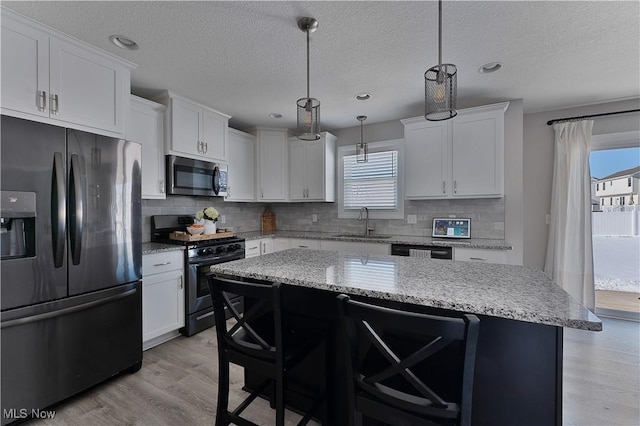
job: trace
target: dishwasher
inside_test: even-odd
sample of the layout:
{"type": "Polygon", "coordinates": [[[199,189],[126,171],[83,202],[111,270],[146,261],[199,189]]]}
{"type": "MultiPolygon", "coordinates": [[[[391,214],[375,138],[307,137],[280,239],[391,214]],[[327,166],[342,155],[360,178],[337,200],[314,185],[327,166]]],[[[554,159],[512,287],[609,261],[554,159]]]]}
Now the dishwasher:
{"type": "Polygon", "coordinates": [[[452,247],[447,247],[428,245],[393,244],[391,246],[391,255],[401,256],[416,257],[452,260],[453,258],[453,251],[452,247]]]}

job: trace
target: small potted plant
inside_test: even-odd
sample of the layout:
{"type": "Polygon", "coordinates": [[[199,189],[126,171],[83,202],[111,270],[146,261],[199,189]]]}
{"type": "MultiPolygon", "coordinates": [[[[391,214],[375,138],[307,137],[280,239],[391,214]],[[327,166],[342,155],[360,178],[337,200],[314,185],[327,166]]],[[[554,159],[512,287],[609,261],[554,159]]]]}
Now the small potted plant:
{"type": "Polygon", "coordinates": [[[216,222],[218,221],[219,215],[218,210],[213,207],[208,207],[204,209],[196,212],[195,217],[196,221],[204,225],[204,234],[215,234],[217,230],[216,229],[216,222]]]}

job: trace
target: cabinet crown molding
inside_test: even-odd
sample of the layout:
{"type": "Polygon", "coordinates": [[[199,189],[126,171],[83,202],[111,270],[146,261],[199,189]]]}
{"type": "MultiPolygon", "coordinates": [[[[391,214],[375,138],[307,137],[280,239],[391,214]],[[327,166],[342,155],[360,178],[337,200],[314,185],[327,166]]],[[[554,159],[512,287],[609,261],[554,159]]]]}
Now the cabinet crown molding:
{"type": "MultiPolygon", "coordinates": [[[[500,102],[502,103],[491,104],[457,110],[458,115],[452,119],[447,121],[455,120],[457,117],[484,112],[501,110],[506,111],[509,105],[509,102],[500,102]]],[[[414,124],[412,123],[423,122],[427,120],[423,116],[417,116],[419,117],[414,117],[402,119],[400,121],[403,125],[414,124]]],[[[440,123],[438,122],[432,122],[435,123],[440,123]]]]}
{"type": "Polygon", "coordinates": [[[110,60],[116,62],[120,65],[130,70],[137,68],[137,64],[122,58],[76,38],[25,16],[3,6],[0,6],[0,14],[4,17],[9,17],[23,24],[47,33],[51,37],[55,37],[82,48],[91,50],[94,53],[106,57],[110,60]]]}
{"type": "Polygon", "coordinates": [[[184,96],[168,90],[166,90],[161,92],[158,96],[154,97],[154,99],[164,104],[168,99],[178,99],[182,101],[187,102],[198,107],[208,110],[225,117],[228,119],[232,118],[232,116],[228,114],[219,111],[208,105],[199,102],[184,96]]]}

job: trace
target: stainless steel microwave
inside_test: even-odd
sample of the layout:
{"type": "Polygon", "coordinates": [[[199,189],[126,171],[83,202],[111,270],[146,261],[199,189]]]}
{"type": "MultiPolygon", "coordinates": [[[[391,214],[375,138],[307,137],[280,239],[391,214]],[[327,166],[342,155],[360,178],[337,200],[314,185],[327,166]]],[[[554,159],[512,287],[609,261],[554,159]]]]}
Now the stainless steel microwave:
{"type": "Polygon", "coordinates": [[[227,166],[222,164],[200,160],[175,156],[171,155],[166,155],[166,187],[167,194],[172,195],[209,196],[227,196],[227,166]]]}

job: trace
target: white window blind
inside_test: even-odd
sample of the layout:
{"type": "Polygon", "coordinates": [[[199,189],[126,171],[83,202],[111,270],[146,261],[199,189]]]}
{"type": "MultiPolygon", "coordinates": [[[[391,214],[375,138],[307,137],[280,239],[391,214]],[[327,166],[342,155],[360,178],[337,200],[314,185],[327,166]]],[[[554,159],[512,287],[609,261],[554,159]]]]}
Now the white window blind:
{"type": "Polygon", "coordinates": [[[397,210],[398,206],[398,150],[389,150],[391,151],[369,152],[367,163],[357,163],[355,155],[343,155],[343,210],[357,210],[364,206],[372,210],[397,210]]]}

